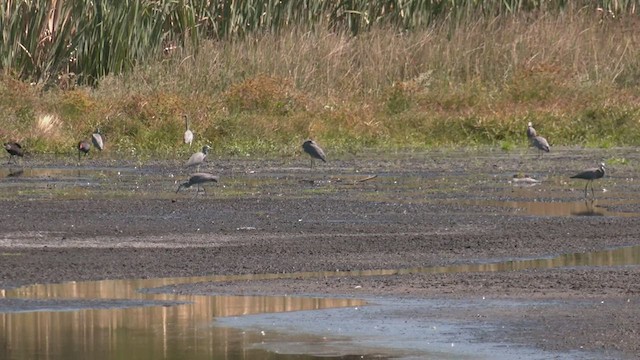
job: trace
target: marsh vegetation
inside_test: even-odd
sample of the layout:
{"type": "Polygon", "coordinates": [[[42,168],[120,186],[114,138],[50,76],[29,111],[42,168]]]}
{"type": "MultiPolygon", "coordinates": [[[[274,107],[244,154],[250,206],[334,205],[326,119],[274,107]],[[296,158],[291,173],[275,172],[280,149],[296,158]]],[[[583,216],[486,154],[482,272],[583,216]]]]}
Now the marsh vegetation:
{"type": "Polygon", "coordinates": [[[552,145],[609,147],[640,144],[640,64],[637,1],[568,2],[564,1],[342,1],[338,2],[306,1],[128,1],[126,8],[109,1],[7,1],[0,11],[2,77],[0,81],[0,138],[23,142],[31,153],[51,152],[72,153],[77,142],[99,126],[110,144],[105,155],[132,156],[138,155],[175,156],[176,149],[188,153],[182,142],[184,115],[188,115],[195,135],[194,146],[213,144],[212,152],[227,155],[267,154],[284,156],[299,153],[303,138],[314,137],[331,153],[354,152],[367,148],[390,149],[421,149],[438,146],[497,146],[506,150],[527,146],[525,131],[530,120],[552,145]]]}

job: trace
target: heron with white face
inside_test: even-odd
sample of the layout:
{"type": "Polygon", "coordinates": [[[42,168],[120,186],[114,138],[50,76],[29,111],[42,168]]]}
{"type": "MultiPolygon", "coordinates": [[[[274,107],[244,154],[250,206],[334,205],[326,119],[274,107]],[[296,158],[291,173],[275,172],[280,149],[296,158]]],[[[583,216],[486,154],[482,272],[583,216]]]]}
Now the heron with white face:
{"type": "Polygon", "coordinates": [[[183,115],[185,120],[185,131],[183,137],[184,143],[189,145],[190,147],[192,143],[194,136],[193,132],[189,129],[189,120],[187,115],[183,115]]]}
{"type": "MultiPolygon", "coordinates": [[[[216,184],[219,180],[219,177],[209,173],[193,173],[187,182],[181,183],[176,191],[176,193],[180,191],[180,189],[185,188],[189,188],[192,186],[196,185],[197,187],[196,197],[200,191],[201,185],[212,182],[216,184]]],[[[203,185],[202,188],[206,196],[206,191],[203,185]]]]}
{"type": "Polygon", "coordinates": [[[202,151],[192,154],[186,164],[187,167],[196,167],[197,171],[199,171],[200,167],[200,165],[204,162],[211,147],[207,145],[203,146],[202,151]]]}
{"type": "Polygon", "coordinates": [[[595,168],[590,168],[583,171],[571,177],[570,178],[587,180],[585,188],[585,197],[589,196],[587,191],[590,183],[591,185],[592,195],[595,196],[593,185],[593,180],[601,178],[605,175],[605,164],[601,163],[599,167],[595,168]]]}
{"type": "Polygon", "coordinates": [[[326,163],[326,156],[324,152],[316,142],[312,140],[306,140],[302,146],[303,150],[311,157],[311,163],[310,167],[313,168],[314,163],[314,159],[319,159],[326,163]]]}
{"type": "Polygon", "coordinates": [[[8,164],[9,162],[10,164],[12,159],[13,161],[15,156],[19,157],[23,157],[24,156],[24,152],[21,145],[19,143],[15,142],[7,142],[3,144],[5,149],[9,154],[10,156],[8,164]]]}
{"type": "Polygon", "coordinates": [[[537,132],[536,131],[534,127],[533,129],[532,122],[528,122],[527,133],[527,138],[531,140],[533,138],[537,136],[537,132]]]}

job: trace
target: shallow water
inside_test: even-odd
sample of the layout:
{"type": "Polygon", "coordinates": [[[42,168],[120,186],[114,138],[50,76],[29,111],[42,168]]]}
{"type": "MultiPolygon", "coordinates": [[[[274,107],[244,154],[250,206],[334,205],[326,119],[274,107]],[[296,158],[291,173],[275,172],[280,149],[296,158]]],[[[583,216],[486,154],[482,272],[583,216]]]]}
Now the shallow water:
{"type": "MultiPolygon", "coordinates": [[[[295,311],[343,308],[334,313],[345,316],[366,304],[364,300],[277,296],[193,296],[161,293],[170,290],[170,284],[212,281],[373,276],[424,273],[445,273],[489,271],[515,271],[527,269],[586,266],[640,265],[640,246],[580,254],[568,254],[551,258],[510,260],[496,263],[466,264],[443,267],[312,273],[264,274],[241,276],[168,279],[103,281],[29,286],[12,290],[0,290],[0,350],[4,350],[7,359],[158,359],[186,358],[193,359],[309,359],[322,355],[338,358],[348,355],[382,358],[389,356],[422,358],[427,355],[439,358],[472,358],[475,350],[492,353],[498,358],[514,358],[514,352],[501,353],[487,344],[472,344],[463,339],[458,341],[458,348],[470,347],[470,352],[447,349],[442,342],[408,353],[402,350],[402,343],[380,342],[353,352],[347,346],[328,353],[322,353],[358,332],[347,330],[335,337],[322,332],[306,335],[299,330],[300,313],[284,315],[296,334],[281,328],[282,333],[237,330],[217,325],[221,318],[295,311]],[[287,344],[287,353],[266,344],[287,344]],[[144,288],[161,288],[154,291],[138,292],[144,288]]],[[[632,180],[614,176],[596,185],[595,199],[583,200],[583,182],[572,183],[562,176],[544,174],[537,176],[542,182],[529,187],[513,185],[510,171],[469,174],[455,167],[445,174],[430,172],[427,165],[408,175],[392,164],[386,168],[355,172],[348,168],[337,169],[332,176],[302,168],[278,166],[254,170],[249,166],[239,170],[224,170],[221,183],[197,198],[216,197],[270,196],[301,198],[317,195],[340,196],[347,194],[354,199],[396,202],[442,202],[459,204],[463,212],[485,211],[520,216],[602,216],[619,217],[636,216],[640,198],[632,180]],[[616,183],[626,183],[625,191],[603,191],[604,187],[615,188],[616,183]],[[377,178],[360,182],[375,173],[377,178]]],[[[9,198],[24,199],[58,199],[126,197],[151,198],[192,198],[195,194],[194,190],[175,194],[178,183],[187,179],[188,175],[176,169],[123,167],[114,168],[60,166],[56,167],[0,167],[0,193],[9,198]]],[[[451,324],[438,324],[439,328],[455,333],[463,331],[451,324]]],[[[522,359],[543,358],[536,355],[515,353],[522,359]]]]}
{"type": "MultiPolygon", "coordinates": [[[[261,334],[245,333],[215,326],[215,319],[220,317],[253,314],[361,306],[365,303],[360,300],[278,296],[193,296],[166,294],[149,294],[137,292],[141,288],[163,286],[174,283],[199,281],[204,278],[184,279],[114,280],[30,286],[2,292],[0,299],[30,299],[2,307],[6,313],[0,314],[0,343],[7,351],[2,359],[102,359],[169,359],[173,358],[206,359],[265,358],[265,351],[248,351],[246,344],[259,342],[261,334]]],[[[215,277],[219,281],[225,277],[215,277]]]]}
{"type": "MultiPolygon", "coordinates": [[[[186,358],[193,359],[254,359],[263,358],[284,359],[295,355],[297,359],[310,359],[317,355],[327,356],[327,348],[335,358],[354,354],[338,344],[353,335],[347,331],[339,331],[338,336],[311,334],[286,332],[282,334],[270,330],[246,331],[216,326],[216,318],[347,307],[355,311],[367,304],[364,300],[348,298],[324,298],[277,296],[214,296],[171,294],[171,285],[187,283],[254,280],[374,276],[425,273],[445,273],[490,271],[514,271],[536,268],[635,265],[640,264],[640,246],[583,254],[572,254],[543,259],[528,259],[485,264],[472,264],[441,267],[354,271],[321,272],[133,280],[112,280],[29,286],[0,292],[0,343],[6,350],[4,359],[40,358],[48,360],[93,358],[154,359],[186,358]],[[265,342],[273,344],[290,344],[286,350],[287,354],[278,354],[272,346],[254,346],[265,342]],[[296,348],[300,354],[315,354],[307,356],[296,355],[296,348]],[[138,292],[138,290],[156,288],[151,291],[138,292]]],[[[443,340],[434,334],[433,345],[409,351],[391,342],[385,345],[374,346],[375,342],[358,350],[357,354],[363,358],[384,356],[407,357],[431,355],[440,358],[472,358],[470,354],[481,352],[486,356],[496,344],[469,344],[457,337],[458,347],[448,351],[443,348],[443,340]]],[[[492,353],[499,358],[508,358],[516,354],[528,360],[541,354],[524,356],[520,350],[510,349],[503,353],[492,353]]],[[[452,324],[439,324],[440,329],[449,328],[448,332],[464,333],[452,324]]],[[[292,319],[292,328],[300,329],[300,324],[292,319]]],[[[230,326],[242,327],[240,322],[230,322],[230,326]]]]}
{"type": "Polygon", "coordinates": [[[272,167],[259,170],[223,170],[220,183],[206,186],[207,194],[199,193],[193,188],[174,193],[180,183],[187,180],[189,175],[179,168],[97,167],[6,167],[0,168],[0,191],[6,198],[27,199],[68,199],[105,198],[147,198],[151,199],[265,197],[306,198],[320,195],[338,197],[348,196],[353,199],[389,202],[414,203],[418,202],[456,204],[466,209],[460,211],[472,212],[477,211],[486,212],[488,208],[497,213],[528,216],[592,216],[633,217],[640,216],[640,190],[630,178],[607,180],[614,182],[606,185],[624,184],[615,193],[596,185],[596,193],[584,196],[582,182],[569,182],[566,178],[558,176],[538,176],[539,183],[530,184],[514,183],[508,171],[498,175],[464,174],[454,171],[445,175],[425,173],[407,174],[398,169],[390,169],[386,172],[374,173],[351,172],[349,168],[341,168],[330,176],[303,168],[272,167]]]}

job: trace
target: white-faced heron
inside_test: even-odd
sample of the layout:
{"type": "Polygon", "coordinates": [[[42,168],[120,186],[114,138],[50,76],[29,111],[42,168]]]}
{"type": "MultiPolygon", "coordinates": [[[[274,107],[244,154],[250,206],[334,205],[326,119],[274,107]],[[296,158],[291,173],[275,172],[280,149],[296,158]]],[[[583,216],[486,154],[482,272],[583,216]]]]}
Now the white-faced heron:
{"type": "Polygon", "coordinates": [[[189,120],[187,115],[183,115],[185,119],[185,131],[183,137],[184,143],[189,145],[190,146],[191,146],[194,136],[193,132],[189,129],[189,120]]]}
{"type": "Polygon", "coordinates": [[[7,142],[4,145],[5,150],[10,154],[9,163],[14,159],[14,156],[22,157],[24,156],[24,152],[20,144],[16,142],[7,142]]]}
{"type": "Polygon", "coordinates": [[[537,132],[536,131],[534,127],[533,129],[532,122],[528,122],[527,133],[527,138],[531,140],[533,138],[537,136],[537,132]]]}
{"type": "Polygon", "coordinates": [[[186,164],[187,167],[195,167],[199,172],[200,166],[203,162],[204,162],[211,147],[207,145],[203,146],[202,151],[192,154],[186,164]]]}
{"type": "MultiPolygon", "coordinates": [[[[217,183],[219,181],[219,177],[209,173],[193,173],[189,179],[189,180],[179,185],[178,190],[177,188],[176,193],[180,191],[181,188],[189,188],[194,185],[197,185],[197,189],[196,196],[200,191],[200,186],[206,183],[213,182],[217,183]]],[[[203,192],[207,193],[202,186],[203,192]]]]}
{"type": "Polygon", "coordinates": [[[314,159],[318,159],[321,160],[326,163],[326,156],[324,152],[318,145],[315,141],[311,140],[307,140],[303,143],[302,147],[304,151],[305,152],[309,155],[311,156],[311,168],[313,168],[314,160],[314,159]]]}
{"type": "Polygon", "coordinates": [[[585,187],[585,198],[588,194],[587,190],[590,183],[591,184],[592,194],[595,197],[593,186],[593,180],[601,178],[605,175],[605,164],[601,163],[599,167],[595,168],[590,168],[579,173],[571,177],[571,178],[588,180],[585,187]]]}

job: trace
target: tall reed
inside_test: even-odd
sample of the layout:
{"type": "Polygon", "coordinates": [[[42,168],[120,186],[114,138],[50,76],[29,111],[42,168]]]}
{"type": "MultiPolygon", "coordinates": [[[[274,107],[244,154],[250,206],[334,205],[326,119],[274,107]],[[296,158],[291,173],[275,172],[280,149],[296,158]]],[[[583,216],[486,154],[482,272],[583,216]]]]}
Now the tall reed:
{"type": "MultiPolygon", "coordinates": [[[[569,7],[579,7],[578,2],[562,0],[487,0],[483,1],[461,0],[390,0],[386,1],[354,0],[325,1],[319,0],[223,0],[219,1],[201,0],[79,0],[6,0],[0,7],[0,64],[5,74],[13,74],[30,81],[48,83],[74,76],[73,81],[82,84],[96,84],[100,78],[110,73],[128,72],[137,64],[153,58],[159,58],[177,47],[186,48],[193,52],[204,39],[236,39],[255,34],[277,34],[296,26],[304,26],[310,29],[325,29],[340,34],[356,35],[374,28],[386,27],[401,30],[423,29],[437,21],[448,19],[453,28],[480,15],[493,17],[524,12],[557,12],[569,7]]],[[[597,2],[585,1],[584,6],[592,10],[598,7],[605,13],[613,15],[634,14],[639,0],[602,0],[597,2]]]]}

